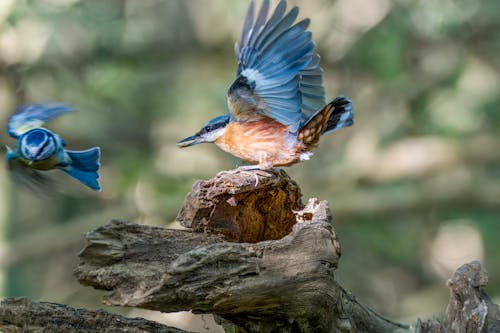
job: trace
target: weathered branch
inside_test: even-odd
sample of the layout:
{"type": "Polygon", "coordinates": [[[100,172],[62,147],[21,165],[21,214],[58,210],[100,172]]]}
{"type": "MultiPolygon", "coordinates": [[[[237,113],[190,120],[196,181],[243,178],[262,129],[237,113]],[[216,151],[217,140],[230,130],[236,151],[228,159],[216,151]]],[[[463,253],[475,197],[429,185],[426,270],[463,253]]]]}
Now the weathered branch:
{"type": "Polygon", "coordinates": [[[0,331],[8,333],[42,332],[61,333],[73,332],[71,333],[112,332],[145,333],[147,332],[156,333],[188,333],[185,331],[140,318],[129,318],[99,310],[76,309],[63,305],[53,303],[41,302],[31,302],[24,298],[8,298],[0,301],[0,331]]]}
{"type": "Polygon", "coordinates": [[[75,272],[80,283],[111,291],[105,298],[106,304],[133,306],[169,312],[191,309],[199,313],[214,313],[250,331],[266,332],[281,326],[281,331],[288,332],[294,327],[301,331],[318,332],[330,332],[334,327],[347,326],[355,328],[374,327],[374,332],[403,331],[404,326],[387,321],[362,305],[335,282],[333,272],[337,266],[339,255],[339,248],[335,233],[330,224],[326,222],[329,212],[325,202],[312,200],[300,214],[312,214],[312,221],[298,223],[294,226],[291,234],[278,241],[265,241],[253,244],[243,243],[216,242],[205,246],[193,246],[217,241],[213,236],[177,230],[170,230],[115,221],[88,234],[88,243],[81,255],[82,262],[75,272]]]}
{"type": "Polygon", "coordinates": [[[385,319],[361,304],[351,295],[342,289],[333,278],[340,254],[340,247],[331,222],[331,214],[326,202],[312,198],[303,210],[293,211],[301,206],[299,187],[282,171],[266,172],[221,172],[212,180],[195,184],[179,216],[185,225],[193,226],[204,233],[174,230],[115,221],[86,234],[87,245],[80,255],[81,261],[75,273],[81,283],[110,291],[104,301],[112,305],[134,306],[163,311],[192,310],[199,313],[213,313],[250,332],[333,332],[341,328],[356,332],[386,332],[407,331],[407,327],[385,319]],[[208,232],[221,233],[227,239],[244,239],[260,242],[252,243],[229,243],[208,232]],[[289,234],[278,240],[258,241],[267,238],[274,238],[279,234],[289,234]],[[246,237],[244,230],[250,230],[251,237],[246,237]],[[290,216],[294,224],[290,234],[290,216]]]}

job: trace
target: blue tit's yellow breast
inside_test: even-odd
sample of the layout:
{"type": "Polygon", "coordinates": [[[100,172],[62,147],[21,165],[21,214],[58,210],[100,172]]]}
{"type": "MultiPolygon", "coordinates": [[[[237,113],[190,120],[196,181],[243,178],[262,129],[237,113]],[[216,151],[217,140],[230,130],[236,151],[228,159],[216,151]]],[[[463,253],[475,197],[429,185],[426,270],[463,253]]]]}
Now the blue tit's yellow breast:
{"type": "Polygon", "coordinates": [[[55,168],[58,166],[59,162],[57,159],[55,154],[53,155],[47,159],[36,161],[31,162],[28,160],[20,157],[20,161],[27,165],[28,166],[34,169],[41,170],[50,170],[55,168]]]}

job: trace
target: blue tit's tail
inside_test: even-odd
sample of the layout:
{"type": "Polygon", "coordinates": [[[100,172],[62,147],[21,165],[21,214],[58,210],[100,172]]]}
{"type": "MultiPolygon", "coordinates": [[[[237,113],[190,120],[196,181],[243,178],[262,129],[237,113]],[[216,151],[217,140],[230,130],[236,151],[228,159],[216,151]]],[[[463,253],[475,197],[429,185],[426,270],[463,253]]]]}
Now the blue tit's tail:
{"type": "Polygon", "coordinates": [[[346,127],[353,125],[354,117],[353,106],[351,100],[344,96],[340,96],[330,103],[334,108],[327,123],[326,128],[322,134],[327,134],[340,129],[346,127]]]}
{"type": "Polygon", "coordinates": [[[85,185],[97,191],[102,191],[98,180],[99,176],[98,172],[100,165],[99,161],[100,159],[100,147],[94,147],[87,150],[81,151],[75,151],[65,150],[71,159],[71,163],[61,168],[64,171],[71,176],[78,180],[85,185]]]}

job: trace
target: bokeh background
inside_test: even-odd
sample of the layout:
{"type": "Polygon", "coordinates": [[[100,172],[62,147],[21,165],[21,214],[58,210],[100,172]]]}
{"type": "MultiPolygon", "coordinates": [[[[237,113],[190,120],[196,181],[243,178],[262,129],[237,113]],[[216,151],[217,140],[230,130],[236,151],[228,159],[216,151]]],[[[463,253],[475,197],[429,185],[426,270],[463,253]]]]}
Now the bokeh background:
{"type": "MultiPolygon", "coordinates": [[[[337,276],[341,283],[371,307],[395,320],[414,322],[417,317],[443,312],[447,303],[446,279],[461,263],[480,258],[491,274],[487,292],[494,297],[500,294],[500,4],[497,0],[336,0],[288,1],[301,8],[300,17],[312,17],[311,29],[325,69],[324,81],[329,100],[342,93],[354,100],[356,113],[355,126],[324,138],[313,160],[286,169],[303,188],[304,198],[316,197],[330,201],[343,252],[337,276]]],[[[83,233],[114,218],[159,225],[170,225],[193,182],[240,165],[239,161],[208,144],[181,150],[176,147],[176,141],[195,132],[207,119],[226,111],[225,95],[237,69],[232,46],[239,36],[248,1],[224,0],[0,0],[0,119],[3,127],[16,105],[32,102],[62,101],[79,109],[47,125],[62,135],[73,150],[99,144],[103,150],[101,179],[104,192],[95,194],[60,173],[58,192],[34,193],[13,185],[5,168],[0,168],[0,294],[4,296],[26,296],[31,299],[65,303],[77,307],[99,308],[101,293],[79,285],[71,275],[83,242],[83,233]]],[[[130,309],[105,308],[115,312],[151,318],[200,332],[218,332],[208,315],[192,319],[187,313],[168,315],[130,309]]],[[[14,141],[2,132],[2,144],[15,145],[14,141]]]]}

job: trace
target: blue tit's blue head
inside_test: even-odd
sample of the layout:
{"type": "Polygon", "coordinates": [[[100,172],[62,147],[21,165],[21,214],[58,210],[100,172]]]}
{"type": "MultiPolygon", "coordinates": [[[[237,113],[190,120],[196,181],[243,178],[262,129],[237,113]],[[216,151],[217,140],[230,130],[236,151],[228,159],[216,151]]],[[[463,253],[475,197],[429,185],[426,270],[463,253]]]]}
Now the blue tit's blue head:
{"type": "Polygon", "coordinates": [[[207,123],[197,132],[193,135],[183,139],[178,142],[177,145],[182,148],[191,146],[197,144],[207,142],[213,142],[222,135],[224,134],[225,128],[229,122],[230,118],[230,114],[223,114],[225,115],[218,116],[214,118],[207,123]]]}
{"type": "Polygon", "coordinates": [[[52,132],[42,128],[37,128],[30,130],[23,134],[18,139],[18,151],[21,157],[32,162],[34,162],[48,159],[56,153],[58,148],[58,140],[52,132]]]}

